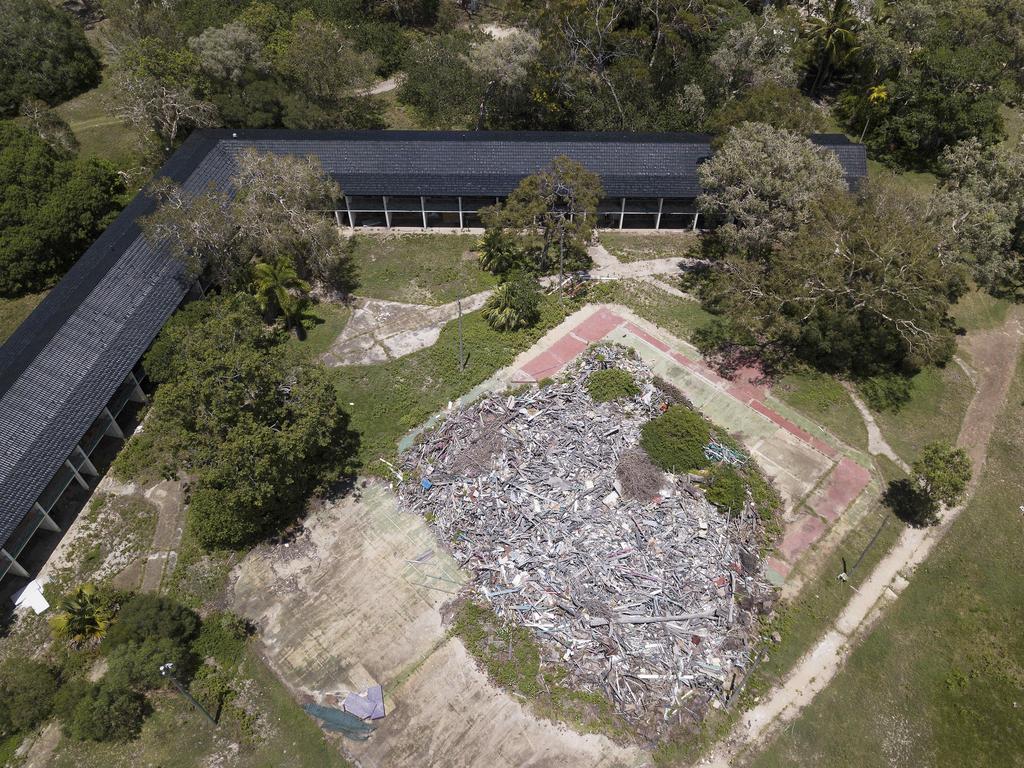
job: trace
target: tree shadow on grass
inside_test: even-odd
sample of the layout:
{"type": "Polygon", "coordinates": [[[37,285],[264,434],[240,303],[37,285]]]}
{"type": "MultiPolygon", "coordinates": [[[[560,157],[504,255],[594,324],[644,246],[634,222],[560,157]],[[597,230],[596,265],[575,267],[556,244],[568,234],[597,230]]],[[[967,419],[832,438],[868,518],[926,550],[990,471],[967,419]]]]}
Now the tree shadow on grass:
{"type": "Polygon", "coordinates": [[[891,481],[882,498],[883,502],[893,511],[896,516],[910,526],[922,528],[934,525],[938,522],[938,506],[926,492],[917,487],[907,478],[891,481]]]}

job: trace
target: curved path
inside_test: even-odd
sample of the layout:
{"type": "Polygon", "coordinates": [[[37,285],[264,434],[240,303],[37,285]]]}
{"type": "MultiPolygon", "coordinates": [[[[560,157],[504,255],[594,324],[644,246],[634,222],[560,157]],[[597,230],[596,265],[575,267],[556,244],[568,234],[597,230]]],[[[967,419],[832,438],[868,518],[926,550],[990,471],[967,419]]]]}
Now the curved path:
{"type": "MultiPolygon", "coordinates": [[[[458,317],[458,301],[436,306],[409,304],[359,297],[351,318],[330,349],[322,358],[327,365],[338,366],[374,364],[407,355],[435,344],[444,325],[458,317]]],[[[594,246],[589,250],[596,266],[588,272],[590,278],[596,280],[610,280],[636,278],[647,279],[657,275],[669,275],[677,272],[684,259],[677,258],[621,263],[601,246],[594,246]]],[[[492,291],[484,291],[461,299],[462,311],[466,313],[480,309],[492,291]]],[[[547,278],[542,284],[555,285],[555,279],[547,278]]]]}
{"type": "MultiPolygon", "coordinates": [[[[894,548],[886,555],[848,603],[834,624],[807,655],[803,657],[785,680],[766,695],[762,703],[747,712],[730,735],[702,764],[722,768],[729,768],[745,750],[766,741],[783,725],[793,720],[836,675],[860,638],[880,616],[885,607],[904,589],[914,568],[926,559],[963,510],[966,502],[960,506],[946,511],[940,524],[932,528],[906,528],[894,548]]],[[[1002,327],[968,337],[963,343],[977,369],[978,385],[965,416],[957,444],[966,450],[972,460],[974,473],[965,498],[970,499],[984,466],[989,441],[1005,402],[1020,352],[1024,308],[1013,307],[1002,327]]]]}

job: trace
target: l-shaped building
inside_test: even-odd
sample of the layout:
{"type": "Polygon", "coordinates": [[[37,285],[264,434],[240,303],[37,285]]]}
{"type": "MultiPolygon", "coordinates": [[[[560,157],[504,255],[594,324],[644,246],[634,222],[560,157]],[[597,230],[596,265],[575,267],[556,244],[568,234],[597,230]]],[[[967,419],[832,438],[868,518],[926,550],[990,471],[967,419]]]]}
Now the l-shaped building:
{"type": "MultiPolygon", "coordinates": [[[[192,288],[184,270],[163,245],[151,243],[141,233],[137,220],[153,211],[154,201],[140,192],[0,349],[0,578],[30,576],[18,560],[40,530],[59,536],[62,529],[53,512],[72,483],[87,492],[96,470],[90,458],[105,439],[124,440],[122,412],[131,401],[143,401],[141,357],[192,288]]],[[[228,191],[238,155],[247,148],[278,154],[316,157],[345,193],[336,210],[327,212],[341,227],[438,228],[472,229],[481,226],[477,210],[501,201],[525,178],[564,154],[600,176],[606,196],[599,205],[599,229],[697,229],[700,220],[694,201],[700,192],[697,167],[712,154],[711,136],[674,133],[453,132],[375,131],[204,130],[194,132],[159,171],[194,194],[213,186],[228,191]]],[[[841,135],[816,135],[811,140],[835,153],[852,188],[867,175],[865,149],[841,135]]]]}

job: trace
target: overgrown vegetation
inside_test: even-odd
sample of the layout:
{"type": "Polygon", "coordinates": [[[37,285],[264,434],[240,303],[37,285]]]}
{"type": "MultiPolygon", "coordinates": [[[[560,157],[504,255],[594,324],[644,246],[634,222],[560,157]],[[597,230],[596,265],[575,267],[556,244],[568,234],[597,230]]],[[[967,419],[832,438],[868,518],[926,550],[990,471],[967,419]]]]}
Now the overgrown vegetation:
{"type": "Polygon", "coordinates": [[[629,372],[615,367],[595,371],[588,376],[586,383],[587,390],[593,400],[600,403],[623,398],[631,397],[639,393],[640,389],[629,372]]]}
{"type": "Polygon", "coordinates": [[[704,449],[710,440],[711,434],[708,424],[701,416],[692,410],[683,406],[670,405],[663,414],[648,422],[642,427],[641,445],[653,462],[665,470],[674,473],[684,473],[708,467],[709,462],[704,453],[704,449]]]}
{"type": "Polygon", "coordinates": [[[329,373],[319,365],[294,360],[282,350],[283,334],[263,324],[253,298],[241,294],[196,301],[171,318],[144,360],[150,377],[159,384],[144,431],[128,444],[115,463],[115,471],[128,478],[189,473],[197,478],[189,509],[189,526],[204,547],[240,547],[296,519],[313,490],[345,477],[357,442],[348,428],[348,416],[339,406],[329,373]]]}

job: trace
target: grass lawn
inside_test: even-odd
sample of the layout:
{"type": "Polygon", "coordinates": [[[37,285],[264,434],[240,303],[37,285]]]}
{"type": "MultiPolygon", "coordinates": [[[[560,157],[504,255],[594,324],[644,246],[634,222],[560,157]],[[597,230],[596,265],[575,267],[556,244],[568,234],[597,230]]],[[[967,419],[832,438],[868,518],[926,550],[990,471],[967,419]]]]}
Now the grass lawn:
{"type": "Polygon", "coordinates": [[[314,721],[304,713],[284,686],[252,651],[248,650],[238,673],[245,690],[237,704],[248,714],[240,719],[222,717],[220,726],[215,729],[179,695],[166,690],[152,696],[155,711],[146,721],[138,740],[124,744],[85,742],[63,737],[50,764],[54,768],[74,768],[85,765],[112,767],[157,766],[161,768],[196,768],[213,765],[244,765],[248,768],[306,768],[310,767],[343,768],[349,765],[334,746],[328,743],[314,721]],[[237,757],[232,757],[232,743],[240,744],[237,757]]]}
{"type": "Polygon", "coordinates": [[[361,434],[360,456],[364,473],[379,474],[387,471],[378,459],[382,457],[392,460],[401,436],[505,366],[579,306],[568,301],[561,310],[556,298],[546,297],[541,306],[541,319],[535,327],[515,332],[501,333],[491,329],[478,311],[463,317],[465,349],[468,357],[465,370],[459,371],[457,356],[457,321],[450,322],[442,331],[436,345],[379,365],[339,367],[333,370],[341,404],[350,412],[352,427],[361,434]]]}
{"type": "Polygon", "coordinates": [[[827,429],[847,444],[860,450],[867,450],[867,431],[862,417],[845,389],[834,377],[808,369],[787,374],[772,387],[773,395],[827,429]]]}
{"type": "Polygon", "coordinates": [[[1020,468],[1024,461],[1024,365],[1018,367],[1002,418],[998,421],[977,493],[932,556],[910,576],[910,584],[885,618],[852,654],[844,669],[800,717],[752,762],[758,768],[790,766],[847,765],[882,768],[895,765],[990,766],[1019,766],[1024,747],[1020,708],[1024,703],[1024,613],[1019,609],[1024,580],[1018,557],[1024,546],[1024,528],[1018,508],[1021,502],[1020,468]]]}
{"type": "Polygon", "coordinates": [[[14,299],[0,299],[0,344],[7,340],[17,328],[46,296],[49,291],[44,291],[36,294],[30,294],[14,299]]]}
{"type": "Polygon", "coordinates": [[[618,303],[627,307],[643,318],[663,328],[676,336],[685,340],[690,339],[694,331],[710,323],[713,316],[704,311],[696,301],[671,295],[655,286],[640,280],[622,280],[600,283],[592,288],[589,295],[589,300],[596,302],[618,303]]]}
{"type": "Polygon", "coordinates": [[[958,324],[968,332],[991,329],[1000,325],[1004,322],[1007,310],[1010,305],[1009,301],[994,298],[981,290],[973,289],[962,297],[952,309],[952,314],[958,324]]]}
{"type": "Polygon", "coordinates": [[[930,441],[941,440],[953,443],[957,438],[964,415],[974,391],[974,387],[964,371],[953,361],[942,368],[929,367],[912,378],[911,400],[895,411],[888,411],[874,414],[877,423],[885,438],[900,457],[910,463],[916,458],[921,448],[930,441]]]}
{"type": "Polygon", "coordinates": [[[105,79],[98,86],[56,107],[56,111],[69,125],[80,145],[80,155],[84,157],[95,157],[110,161],[119,167],[129,167],[137,162],[140,146],[138,133],[120,119],[112,115],[106,99],[111,87],[109,80],[105,79]]]}
{"type": "Polygon", "coordinates": [[[321,302],[310,307],[305,314],[306,335],[301,340],[292,333],[287,343],[287,348],[298,351],[305,359],[315,359],[328,350],[333,342],[343,330],[353,311],[346,305],[328,302],[321,302]]]}
{"type": "Polygon", "coordinates": [[[697,236],[689,231],[668,232],[661,234],[642,234],[619,231],[621,232],[599,232],[599,241],[608,251],[622,262],[629,262],[685,256],[691,247],[697,243],[697,236]]]}
{"type": "Polygon", "coordinates": [[[475,235],[435,234],[400,234],[374,235],[361,233],[354,236],[354,258],[357,266],[359,283],[356,293],[361,296],[408,303],[440,305],[487,289],[496,284],[496,277],[479,267],[474,251],[478,239],[475,235]]]}

